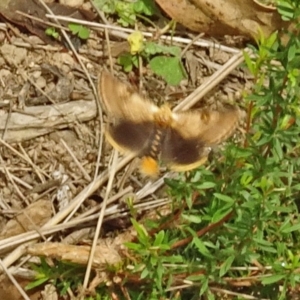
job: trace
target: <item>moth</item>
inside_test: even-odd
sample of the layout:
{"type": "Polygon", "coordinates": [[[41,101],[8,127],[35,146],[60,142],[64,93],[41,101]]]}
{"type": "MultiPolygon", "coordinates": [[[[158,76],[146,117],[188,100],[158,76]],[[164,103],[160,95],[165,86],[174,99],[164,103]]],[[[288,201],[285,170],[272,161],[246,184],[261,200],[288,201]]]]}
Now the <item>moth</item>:
{"type": "Polygon", "coordinates": [[[120,81],[104,70],[98,78],[98,89],[101,103],[105,110],[108,117],[108,126],[106,130],[106,138],[113,147],[122,153],[127,152],[133,153],[137,156],[142,157],[141,166],[142,173],[151,176],[157,175],[159,171],[158,161],[162,161],[165,164],[172,170],[180,172],[190,170],[196,168],[205,162],[211,147],[223,141],[232,135],[238,124],[240,113],[238,108],[231,107],[223,109],[219,111],[212,111],[204,109],[200,110],[192,110],[174,113],[166,104],[159,108],[151,101],[144,98],[130,86],[120,81]]]}

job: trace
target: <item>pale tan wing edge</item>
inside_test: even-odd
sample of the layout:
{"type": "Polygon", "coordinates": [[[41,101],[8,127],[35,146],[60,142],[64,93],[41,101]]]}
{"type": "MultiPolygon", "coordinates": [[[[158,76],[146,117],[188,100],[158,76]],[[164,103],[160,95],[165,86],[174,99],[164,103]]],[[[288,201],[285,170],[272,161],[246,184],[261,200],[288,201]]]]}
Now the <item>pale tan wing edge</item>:
{"type": "Polygon", "coordinates": [[[189,171],[196,168],[200,167],[202,165],[207,161],[208,157],[209,151],[206,151],[201,158],[193,163],[184,165],[177,164],[173,164],[169,165],[169,168],[173,171],[180,172],[184,172],[189,171]]]}
{"type": "Polygon", "coordinates": [[[109,115],[115,118],[125,119],[129,121],[139,122],[148,121],[154,121],[154,114],[160,109],[150,101],[145,99],[136,92],[135,92],[133,88],[117,79],[107,72],[103,71],[100,75],[98,79],[98,92],[100,96],[100,100],[104,106],[104,108],[109,115]]]}
{"type": "Polygon", "coordinates": [[[224,109],[220,111],[197,110],[184,112],[172,113],[173,119],[172,127],[178,131],[184,138],[190,139],[199,138],[203,144],[207,145],[205,146],[215,145],[225,140],[233,134],[239,123],[241,116],[241,111],[237,108],[224,109]]]}

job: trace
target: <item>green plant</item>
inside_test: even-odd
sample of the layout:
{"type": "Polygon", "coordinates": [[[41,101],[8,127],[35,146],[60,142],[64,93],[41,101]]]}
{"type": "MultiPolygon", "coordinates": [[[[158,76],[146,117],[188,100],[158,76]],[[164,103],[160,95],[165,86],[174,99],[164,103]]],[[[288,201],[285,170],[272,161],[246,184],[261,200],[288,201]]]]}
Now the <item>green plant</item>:
{"type": "Polygon", "coordinates": [[[84,40],[88,39],[90,35],[90,29],[80,24],[70,23],[69,22],[68,27],[71,31],[73,35],[77,35],[80,39],[84,40]]]}
{"type": "Polygon", "coordinates": [[[262,36],[257,40],[258,46],[252,48],[255,58],[245,51],[245,62],[254,77],[255,84],[251,94],[245,95],[246,121],[246,137],[239,143],[228,143],[222,154],[216,155],[208,170],[204,167],[175,179],[165,180],[170,188],[169,192],[174,200],[174,211],[167,221],[163,219],[159,223],[149,222],[147,229],[137,230],[139,237],[136,245],[128,245],[135,258],[135,272],[139,272],[144,284],[143,295],[145,299],[169,298],[186,299],[198,299],[201,295],[209,299],[222,299],[227,290],[235,293],[238,299],[242,299],[245,294],[267,299],[285,299],[297,292],[300,285],[299,267],[300,225],[299,211],[300,203],[300,111],[299,104],[300,74],[299,70],[300,52],[300,38],[291,32],[287,44],[282,41],[278,32],[267,38],[262,36]],[[160,245],[168,245],[170,249],[158,247],[158,254],[148,250],[153,247],[154,240],[160,245]],[[176,286],[180,287],[180,293],[176,294],[176,286]],[[169,223],[173,225],[171,229],[166,229],[169,223]],[[238,282],[239,288],[235,287],[238,282]]]}
{"type": "Polygon", "coordinates": [[[180,47],[174,46],[170,46],[162,45],[152,42],[147,42],[145,46],[144,53],[144,57],[149,61],[149,65],[153,72],[158,75],[162,76],[168,84],[175,85],[179,84],[181,80],[187,78],[185,70],[180,57],[181,51],[180,47]]]}
{"type": "Polygon", "coordinates": [[[59,34],[54,27],[50,27],[45,30],[46,35],[53,37],[54,39],[58,39],[60,35],[59,34]]]}
{"type": "Polygon", "coordinates": [[[118,17],[118,21],[121,25],[126,27],[130,25],[134,25],[138,17],[142,17],[142,15],[151,16],[158,12],[157,11],[154,0],[139,0],[133,1],[111,0],[94,0],[94,5],[106,13],[111,14],[116,14],[118,17]]]}
{"type": "Polygon", "coordinates": [[[132,51],[123,53],[118,59],[118,63],[123,66],[124,71],[129,72],[135,67],[137,68],[139,65],[139,57],[143,60],[147,62],[152,71],[156,74],[162,77],[168,84],[172,85],[176,85],[180,83],[180,81],[186,78],[186,73],[181,61],[181,56],[180,58],[181,50],[179,47],[175,46],[160,45],[160,44],[153,42],[145,42],[141,33],[137,31],[133,32],[128,38],[131,50],[132,51]]]}
{"type": "Polygon", "coordinates": [[[47,282],[53,284],[59,291],[61,296],[66,295],[68,289],[71,288],[73,292],[78,289],[82,282],[84,274],[85,269],[82,267],[74,264],[63,262],[57,261],[51,265],[47,262],[45,258],[41,258],[41,262],[40,265],[35,264],[31,263],[31,267],[36,273],[36,277],[35,281],[31,282],[26,287],[26,291],[37,287],[47,282]],[[76,274],[76,276],[73,275],[76,274]]]}
{"type": "Polygon", "coordinates": [[[276,0],[276,7],[278,11],[281,15],[283,20],[289,21],[293,20],[297,20],[300,14],[299,4],[300,4],[299,0],[276,0]]]}
{"type": "Polygon", "coordinates": [[[138,243],[126,243],[127,247],[135,252],[139,253],[140,259],[133,270],[133,275],[136,271],[140,276],[141,280],[145,279],[145,278],[153,280],[159,292],[161,293],[163,289],[163,280],[162,275],[165,273],[163,263],[173,263],[176,259],[173,257],[169,257],[168,255],[164,255],[170,248],[169,244],[169,240],[166,235],[164,231],[160,231],[159,233],[154,236],[150,236],[142,225],[138,224],[133,218],[132,220],[133,225],[138,234],[138,243]]]}
{"type": "MultiPolygon", "coordinates": [[[[89,28],[86,27],[80,24],[70,23],[69,22],[68,27],[73,35],[77,35],[80,39],[85,40],[89,38],[90,32],[89,28]]],[[[58,39],[60,36],[59,32],[56,31],[56,28],[52,27],[50,27],[45,30],[46,35],[53,37],[54,39],[58,39]]]]}
{"type": "MultiPolygon", "coordinates": [[[[147,62],[154,73],[162,77],[168,84],[175,85],[179,84],[182,79],[186,78],[186,74],[182,64],[180,55],[181,51],[179,47],[163,45],[153,42],[147,42],[143,41],[143,37],[139,31],[135,31],[128,38],[131,47],[130,52],[123,53],[118,59],[118,63],[123,66],[124,71],[129,72],[134,68],[139,68],[139,62],[143,61],[147,62]]],[[[135,25],[138,17],[145,21],[143,15],[152,16],[157,13],[154,0],[121,1],[119,0],[94,0],[95,5],[108,14],[118,14],[118,22],[123,26],[135,25]]],[[[153,24],[150,20],[146,19],[149,23],[153,24]]]]}

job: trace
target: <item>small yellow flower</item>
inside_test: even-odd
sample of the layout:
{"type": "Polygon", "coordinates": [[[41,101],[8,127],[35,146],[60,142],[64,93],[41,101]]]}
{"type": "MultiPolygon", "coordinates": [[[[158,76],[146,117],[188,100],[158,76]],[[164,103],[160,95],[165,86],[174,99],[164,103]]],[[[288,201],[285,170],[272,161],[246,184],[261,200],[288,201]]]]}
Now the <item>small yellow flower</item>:
{"type": "Polygon", "coordinates": [[[129,35],[127,39],[130,45],[130,51],[132,55],[134,55],[142,51],[143,49],[143,36],[141,32],[140,31],[136,31],[129,35]]]}

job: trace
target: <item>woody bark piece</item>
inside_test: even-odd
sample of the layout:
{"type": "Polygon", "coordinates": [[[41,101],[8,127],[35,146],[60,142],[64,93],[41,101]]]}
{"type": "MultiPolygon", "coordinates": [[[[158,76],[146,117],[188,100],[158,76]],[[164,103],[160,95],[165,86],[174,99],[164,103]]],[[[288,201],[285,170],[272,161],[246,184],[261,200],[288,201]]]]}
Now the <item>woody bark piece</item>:
{"type": "MultiPolygon", "coordinates": [[[[40,37],[45,43],[50,44],[55,44],[59,41],[54,39],[45,34],[45,29],[49,28],[49,25],[30,19],[22,15],[17,13],[19,11],[37,18],[41,19],[45,22],[49,21],[45,16],[48,12],[44,8],[41,3],[37,0],[0,0],[0,18],[11,22],[21,27],[26,28],[30,32],[40,37]]],[[[68,16],[82,20],[92,21],[96,15],[89,11],[68,6],[57,3],[49,3],[48,6],[53,12],[56,15],[68,16]]],[[[63,24],[65,22],[60,22],[63,24]]]]}
{"type": "Polygon", "coordinates": [[[23,233],[27,231],[34,230],[41,227],[50,220],[52,215],[51,202],[46,200],[39,200],[33,203],[24,209],[19,211],[21,212],[10,220],[9,220],[0,233],[0,240],[13,236],[23,233]]]}
{"type": "MultiPolygon", "coordinates": [[[[90,254],[91,248],[90,246],[85,246],[71,245],[60,243],[43,243],[39,244],[31,245],[27,247],[27,253],[33,255],[49,257],[82,265],[86,265],[90,254]]],[[[121,258],[117,250],[112,247],[108,245],[99,245],[101,246],[96,246],[96,250],[92,266],[95,268],[104,268],[108,265],[112,265],[117,264],[121,262],[121,258]]]]}
{"type": "Polygon", "coordinates": [[[235,35],[243,35],[251,39],[258,36],[260,29],[266,37],[273,32],[284,27],[288,27],[289,23],[282,21],[280,16],[276,10],[272,7],[266,7],[252,0],[173,0],[169,1],[161,0],[156,0],[163,10],[174,19],[186,27],[194,31],[201,32],[214,36],[235,35]]]}
{"type": "MultiPolygon", "coordinates": [[[[31,255],[42,256],[48,257],[71,262],[79,264],[86,265],[90,254],[91,248],[89,245],[80,246],[76,245],[72,245],[61,243],[55,243],[48,242],[42,243],[27,246],[26,252],[31,255]]],[[[136,236],[136,231],[131,227],[125,232],[119,234],[113,238],[107,237],[109,238],[100,239],[96,248],[94,259],[92,264],[93,268],[105,268],[109,265],[114,265],[120,263],[124,258],[124,254],[122,255],[123,249],[123,244],[127,242],[131,242],[136,236]]]]}
{"type": "Polygon", "coordinates": [[[24,113],[18,112],[14,112],[10,114],[7,112],[2,112],[0,120],[0,135],[2,135],[5,130],[4,140],[9,143],[20,142],[46,134],[58,129],[64,128],[76,121],[79,122],[89,121],[95,117],[97,113],[96,103],[93,101],[87,101],[79,100],[60,104],[45,106],[41,106],[27,107],[24,109],[24,113]]]}

